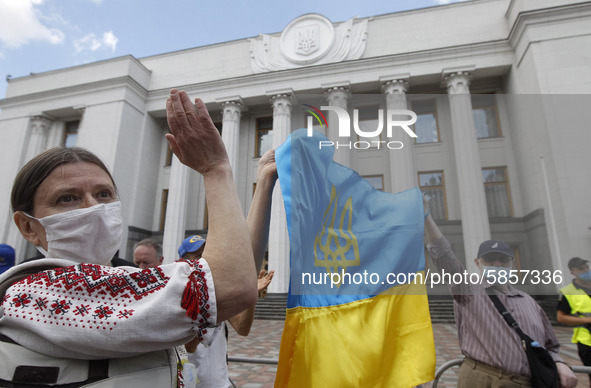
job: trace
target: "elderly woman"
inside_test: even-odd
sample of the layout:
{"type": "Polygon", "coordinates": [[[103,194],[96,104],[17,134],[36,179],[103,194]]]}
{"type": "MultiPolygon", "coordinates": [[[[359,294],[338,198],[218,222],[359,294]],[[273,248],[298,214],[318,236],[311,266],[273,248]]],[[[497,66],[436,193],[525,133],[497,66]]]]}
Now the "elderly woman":
{"type": "Polygon", "coordinates": [[[12,195],[14,220],[24,238],[36,246],[47,257],[14,267],[0,277],[0,357],[3,361],[0,367],[0,386],[15,386],[22,384],[70,384],[80,386],[105,379],[112,386],[173,386],[181,382],[166,366],[173,351],[163,351],[187,343],[195,337],[208,344],[217,324],[256,303],[256,274],[249,234],[233,181],[231,168],[222,141],[202,101],[196,98],[194,106],[185,92],[172,90],[166,103],[167,115],[171,133],[166,135],[171,148],[180,161],[203,175],[209,214],[208,242],[202,259],[183,261],[145,270],[129,267],[108,267],[108,263],[120,246],[122,233],[121,208],[115,184],[107,168],[95,155],[82,149],[55,148],[37,156],[24,166],[15,179],[12,195]]]}

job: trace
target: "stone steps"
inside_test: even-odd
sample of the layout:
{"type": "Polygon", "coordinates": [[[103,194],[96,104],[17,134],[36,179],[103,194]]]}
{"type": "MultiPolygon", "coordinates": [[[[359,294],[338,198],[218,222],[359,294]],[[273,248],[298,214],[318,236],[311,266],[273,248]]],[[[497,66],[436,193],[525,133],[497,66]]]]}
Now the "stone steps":
{"type": "Polygon", "coordinates": [[[260,298],[257,303],[255,307],[255,319],[261,319],[284,320],[286,315],[287,294],[267,294],[265,298],[260,298]]]}
{"type": "MultiPolygon", "coordinates": [[[[264,298],[259,299],[255,308],[255,319],[263,319],[284,320],[287,300],[287,294],[266,294],[268,295],[264,298]]],[[[431,314],[432,323],[454,323],[453,300],[449,297],[429,298],[429,306],[431,314]]]]}

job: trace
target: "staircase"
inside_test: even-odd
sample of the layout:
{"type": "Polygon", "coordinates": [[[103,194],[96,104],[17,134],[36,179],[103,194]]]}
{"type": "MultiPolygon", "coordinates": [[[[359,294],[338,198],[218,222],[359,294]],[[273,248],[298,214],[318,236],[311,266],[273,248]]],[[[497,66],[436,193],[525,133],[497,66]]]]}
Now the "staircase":
{"type": "MultiPolygon", "coordinates": [[[[255,308],[255,319],[285,320],[285,314],[287,298],[287,294],[269,294],[264,298],[259,299],[255,308]]],[[[449,295],[429,295],[429,306],[432,323],[455,323],[454,317],[453,298],[449,295]]],[[[552,325],[556,323],[556,301],[557,297],[553,296],[535,296],[536,301],[538,302],[546,313],[552,325]]]]}
{"type": "Polygon", "coordinates": [[[552,295],[533,295],[533,297],[536,301],[542,308],[546,314],[551,324],[557,324],[556,318],[556,314],[558,301],[558,296],[552,295]]]}
{"type": "Polygon", "coordinates": [[[429,295],[429,307],[431,318],[432,323],[455,323],[454,316],[453,300],[451,296],[447,295],[435,296],[429,295]]]}
{"type": "Polygon", "coordinates": [[[259,298],[255,307],[255,319],[285,320],[286,314],[287,294],[267,294],[266,298],[259,298]]]}
{"type": "MultiPolygon", "coordinates": [[[[285,320],[285,314],[287,298],[287,294],[269,294],[264,298],[259,299],[255,308],[255,319],[285,320]]],[[[450,296],[437,296],[433,297],[429,296],[429,305],[431,317],[433,323],[454,323],[453,301],[450,296]]]]}

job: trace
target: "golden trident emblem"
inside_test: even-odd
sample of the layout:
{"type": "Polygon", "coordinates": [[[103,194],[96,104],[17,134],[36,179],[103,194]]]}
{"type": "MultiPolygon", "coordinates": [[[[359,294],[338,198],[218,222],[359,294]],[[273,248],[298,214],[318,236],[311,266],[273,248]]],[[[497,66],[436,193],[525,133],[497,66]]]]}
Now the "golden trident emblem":
{"type": "MultiPolygon", "coordinates": [[[[317,234],[314,243],[314,249],[315,267],[324,267],[328,273],[343,275],[349,266],[360,266],[360,257],[357,238],[352,231],[352,215],[353,211],[352,202],[352,197],[348,198],[340,214],[340,223],[335,228],[335,221],[338,209],[337,208],[339,195],[333,185],[331,189],[331,195],[330,202],[323,216],[323,223],[321,231],[317,234]],[[351,249],[355,259],[348,259],[346,255],[351,249]],[[336,248],[334,251],[331,246],[333,242],[336,248]],[[341,240],[345,240],[345,245],[341,245],[341,240]],[[318,258],[319,254],[318,250],[322,253],[321,258],[318,258]],[[325,244],[321,243],[325,238],[325,244]]],[[[337,288],[342,284],[342,276],[339,276],[339,282],[335,284],[337,288]]]]}

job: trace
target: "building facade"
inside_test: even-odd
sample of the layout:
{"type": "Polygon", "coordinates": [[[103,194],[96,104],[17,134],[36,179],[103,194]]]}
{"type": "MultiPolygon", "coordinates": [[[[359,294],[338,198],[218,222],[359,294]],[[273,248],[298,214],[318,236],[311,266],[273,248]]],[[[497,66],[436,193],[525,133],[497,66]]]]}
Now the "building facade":
{"type": "MultiPolygon", "coordinates": [[[[113,172],[124,208],[125,233],[119,256],[131,259],[133,244],[146,236],[163,240],[166,261],[176,260],[176,247],[187,234],[207,232],[207,210],[201,177],[172,158],[166,140],[165,102],[170,88],[178,88],[204,100],[226,144],[245,214],[252,200],[258,159],[266,149],[280,145],[294,129],[310,126],[325,133],[337,146],[335,160],[356,170],[377,188],[394,193],[418,185],[428,197],[433,214],[461,260],[471,269],[480,241],[491,238],[506,240],[516,250],[518,269],[560,273],[562,277],[523,287],[531,293],[554,294],[560,285],[571,280],[566,263],[571,256],[591,257],[591,211],[588,205],[591,132],[587,128],[591,118],[591,2],[567,0],[477,0],[335,23],[316,13],[297,17],[281,32],[143,58],[126,56],[9,80],[6,96],[0,103],[0,137],[3,143],[0,197],[5,205],[0,208],[0,242],[14,246],[18,262],[35,254],[35,250],[20,237],[8,205],[12,180],[24,163],[47,148],[65,144],[88,148],[101,157],[113,172]],[[328,128],[308,111],[323,106],[342,107],[362,132],[339,138],[337,113],[325,108],[328,128]],[[388,133],[388,117],[383,117],[383,131],[366,136],[380,124],[380,114],[392,110],[411,110],[417,117],[411,128],[417,137],[394,125],[388,133]]],[[[282,201],[277,187],[274,196],[268,266],[277,272],[268,292],[286,293],[289,285],[289,244],[282,201]]]]}

